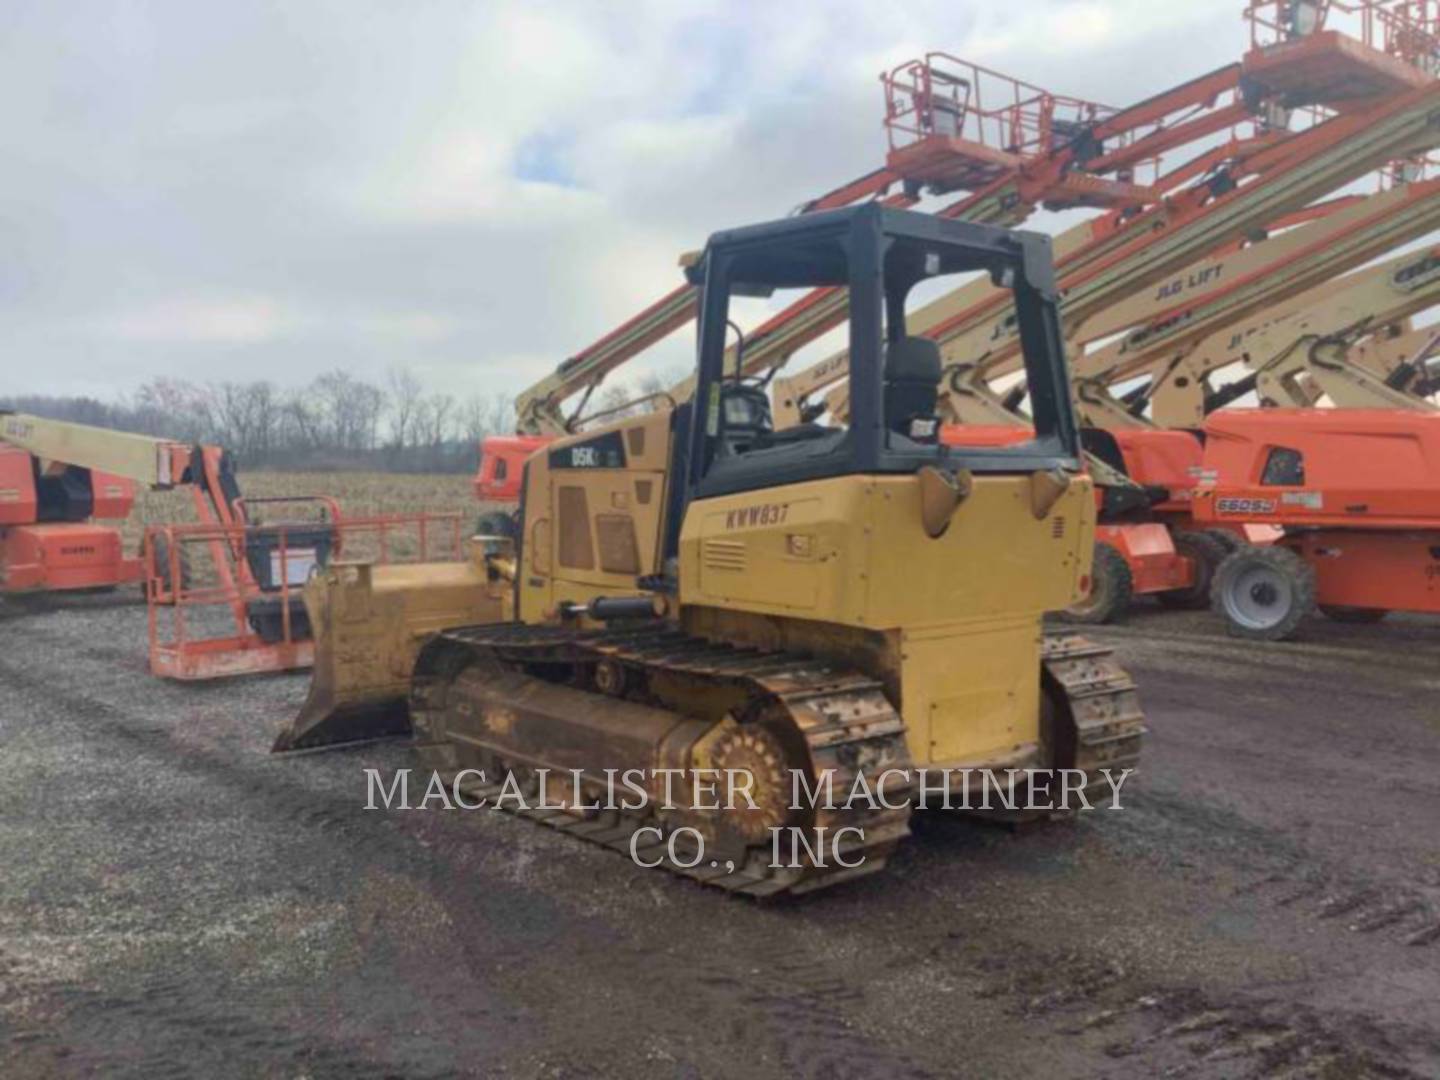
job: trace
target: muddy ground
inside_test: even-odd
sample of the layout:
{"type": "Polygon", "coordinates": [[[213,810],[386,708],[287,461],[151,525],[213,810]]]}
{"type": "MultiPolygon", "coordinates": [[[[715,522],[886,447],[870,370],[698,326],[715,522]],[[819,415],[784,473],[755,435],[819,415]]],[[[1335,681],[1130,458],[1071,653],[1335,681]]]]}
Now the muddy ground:
{"type": "Polygon", "coordinates": [[[799,903],[762,907],[671,878],[520,820],[489,813],[364,811],[364,768],[411,764],[400,743],[278,760],[266,754],[272,737],[305,693],[302,675],[189,687],[162,684],[145,674],[144,609],[87,597],[52,611],[0,606],[0,1077],[63,1076],[732,1076],[1435,1077],[1440,1065],[1440,622],[1403,618],[1374,628],[1314,624],[1303,646],[1230,642],[1207,616],[1142,610],[1126,627],[1103,631],[1141,683],[1151,731],[1141,773],[1127,789],[1123,808],[1017,832],[927,813],[887,873],[799,903]]]}

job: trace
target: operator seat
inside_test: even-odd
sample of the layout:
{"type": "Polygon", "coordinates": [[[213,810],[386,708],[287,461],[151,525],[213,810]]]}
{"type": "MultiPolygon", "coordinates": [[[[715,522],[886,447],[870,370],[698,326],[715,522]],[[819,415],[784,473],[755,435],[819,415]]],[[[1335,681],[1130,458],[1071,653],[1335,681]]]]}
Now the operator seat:
{"type": "Polygon", "coordinates": [[[768,395],[761,387],[730,383],[721,389],[721,437],[720,452],[725,455],[743,454],[774,431],[768,395]]]}
{"type": "Polygon", "coordinates": [[[938,439],[939,422],[936,412],[942,369],[940,349],[934,340],[921,337],[906,337],[886,343],[883,372],[883,405],[885,422],[891,431],[918,442],[934,442],[938,439]]]}

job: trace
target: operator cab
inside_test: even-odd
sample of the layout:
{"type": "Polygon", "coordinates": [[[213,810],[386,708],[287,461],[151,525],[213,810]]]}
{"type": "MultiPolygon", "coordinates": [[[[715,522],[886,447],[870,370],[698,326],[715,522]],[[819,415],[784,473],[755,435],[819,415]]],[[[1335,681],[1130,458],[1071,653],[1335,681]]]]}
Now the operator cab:
{"type": "Polygon", "coordinates": [[[905,337],[887,343],[885,349],[883,402],[886,424],[892,432],[919,443],[933,443],[937,441],[940,422],[937,412],[938,399],[942,373],[942,359],[938,343],[931,339],[919,337],[905,337]]]}
{"type": "MultiPolygon", "coordinates": [[[[941,422],[937,410],[943,365],[938,343],[928,338],[906,337],[886,344],[884,352],[884,413],[889,430],[914,442],[933,444],[937,442],[941,422]]],[[[721,388],[718,456],[727,457],[825,437],[837,431],[815,423],[802,423],[778,432],[774,428],[769,395],[763,385],[732,381],[721,388]]]]}
{"type": "Polygon", "coordinates": [[[716,234],[688,274],[701,287],[698,378],[685,449],[685,498],[699,498],[855,473],[909,473],[938,462],[979,473],[1079,470],[1080,449],[1061,343],[1048,238],[873,205],[816,213],[716,234]],[[979,272],[1013,293],[1035,424],[1035,438],[1003,446],[945,446],[940,443],[939,393],[945,364],[937,342],[907,331],[907,298],[922,283],[928,289],[979,272]],[[743,363],[726,349],[733,296],[768,296],[780,289],[808,290],[828,288],[848,289],[849,425],[804,423],[775,432],[764,380],[743,376],[743,363]]]}

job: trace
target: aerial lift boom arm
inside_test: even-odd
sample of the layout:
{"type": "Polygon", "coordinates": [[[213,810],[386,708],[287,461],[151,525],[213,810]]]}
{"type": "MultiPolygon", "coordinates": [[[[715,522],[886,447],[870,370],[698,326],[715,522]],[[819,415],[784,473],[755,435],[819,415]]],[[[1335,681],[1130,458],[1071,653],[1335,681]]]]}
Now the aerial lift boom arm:
{"type": "MultiPolygon", "coordinates": [[[[1143,291],[1175,276],[1222,285],[1228,294],[1236,271],[1222,277],[1213,258],[1209,274],[1186,273],[1188,256],[1229,248],[1260,228],[1295,219],[1321,218],[1226,258],[1234,267],[1253,262],[1266,266],[1290,249],[1345,228],[1347,238],[1364,240],[1369,246],[1311,244],[1331,260],[1312,260],[1313,278],[1278,282],[1258,271],[1244,275],[1250,296],[1268,299],[1276,287],[1299,288],[1351,266],[1425,230],[1435,210],[1433,186],[1418,185],[1371,200],[1341,198],[1328,207],[1309,207],[1310,201],[1403,154],[1440,143],[1440,130],[1430,119],[1440,96],[1440,83],[1431,83],[1276,141],[1272,132],[1237,145],[1227,167],[1138,217],[1113,214],[1074,227],[1057,242],[1056,261],[1065,300],[1067,336],[1073,347],[1114,332],[1124,318],[1144,319],[1147,307],[1158,315],[1177,308],[1172,290],[1143,291]]],[[[1014,316],[1001,294],[982,280],[928,305],[925,333],[939,341],[952,368],[948,380],[954,387],[958,377],[970,386],[954,388],[977,400],[988,397],[990,381],[1015,370],[1014,316]],[[950,313],[937,321],[933,315],[948,308],[950,313]]],[[[1093,369],[1088,359],[1077,363],[1082,374],[1093,369]]],[[[982,411],[993,415],[993,400],[982,411]]]]}
{"type": "Polygon", "coordinates": [[[117,431],[18,413],[0,413],[0,439],[43,460],[105,471],[157,489],[173,488],[190,463],[192,448],[186,444],[139,434],[117,431]]]}
{"type": "MultiPolygon", "coordinates": [[[[1262,148],[1167,203],[1126,222],[1118,231],[1083,246],[1073,257],[1057,259],[1057,271],[1066,296],[1063,307],[1068,341],[1092,340],[1086,324],[1121,299],[1167,279],[1209,251],[1238,240],[1396,158],[1440,144],[1440,129],[1432,120],[1440,98],[1440,83],[1433,81],[1418,89],[1384,99],[1367,110],[1336,117],[1262,148]]],[[[930,330],[952,360],[975,364],[970,379],[988,380],[1013,369],[1013,315],[1002,299],[989,299],[930,330]]]]}
{"type": "Polygon", "coordinates": [[[26,451],[43,461],[103,471],[161,491],[185,484],[193,485],[196,506],[202,520],[228,525],[239,523],[244,515],[237,504],[240,494],[227,454],[219,447],[192,445],[155,437],[17,413],[0,413],[0,441],[26,451]]]}
{"type": "MultiPolygon", "coordinates": [[[[1086,204],[1132,213],[1191,177],[1176,171],[1147,187],[1126,179],[1159,153],[1211,135],[1246,111],[1240,97],[1240,65],[1231,65],[1153,97],[1132,108],[1118,110],[1051,93],[934,52],[922,60],[904,64],[884,76],[891,150],[885,167],[855,180],[800,208],[807,214],[874,198],[898,209],[916,204],[923,189],[938,193],[962,190],[969,194],[936,212],[945,218],[1014,227],[1041,204],[1056,208],[1086,204]],[[983,81],[1013,96],[1016,103],[986,110],[978,101],[957,102],[946,97],[958,85],[980,86],[983,81]],[[958,69],[962,79],[945,78],[941,67],[958,69]],[[902,193],[885,195],[896,181],[904,182],[902,193]]],[[[591,392],[611,372],[695,317],[694,288],[683,285],[577,354],[517,399],[517,432],[529,435],[557,435],[573,430],[584,405],[567,418],[559,407],[571,395],[591,392]]],[[[792,353],[848,318],[848,300],[845,288],[816,289],[748,335],[741,373],[754,375],[780,366],[792,353]]],[[[689,396],[689,378],[670,392],[679,401],[689,396]]]]}
{"type": "MultiPolygon", "coordinates": [[[[1127,330],[1123,337],[1105,346],[1075,355],[1077,378],[1114,384],[1152,367],[1156,356],[1169,356],[1261,311],[1283,310],[1277,306],[1288,301],[1291,308],[1311,306],[1326,293],[1353,287],[1341,274],[1440,227],[1440,180],[1430,180],[1397,188],[1228,255],[1191,266],[1163,286],[1145,318],[1122,325],[1107,323],[1105,331],[1127,330]]],[[[1386,305],[1397,290],[1381,286],[1384,295],[1373,300],[1386,305]]]]}
{"type": "MultiPolygon", "coordinates": [[[[1152,348],[1132,350],[1133,357],[1122,365],[1099,364],[1099,373],[1076,381],[1077,394],[1088,423],[1110,428],[1121,412],[1137,416],[1149,405],[1154,422],[1166,427],[1196,427],[1213,406],[1210,376],[1237,364],[1246,364],[1254,377],[1264,369],[1271,386],[1291,385],[1308,366],[1308,350],[1296,350],[1295,343],[1343,334],[1356,341],[1440,303],[1440,249],[1430,248],[1392,258],[1375,266],[1353,272],[1253,312],[1247,319],[1216,326],[1216,320],[1197,317],[1176,332],[1157,331],[1152,348]],[[1121,402],[1112,396],[1111,387],[1148,374],[1151,382],[1121,402]]],[[[1378,376],[1381,380],[1407,356],[1391,348],[1384,354],[1397,356],[1378,376]]],[[[1275,400],[1309,405],[1290,396],[1275,400]]],[[[1292,268],[1277,269],[1283,278],[1292,268]]]]}

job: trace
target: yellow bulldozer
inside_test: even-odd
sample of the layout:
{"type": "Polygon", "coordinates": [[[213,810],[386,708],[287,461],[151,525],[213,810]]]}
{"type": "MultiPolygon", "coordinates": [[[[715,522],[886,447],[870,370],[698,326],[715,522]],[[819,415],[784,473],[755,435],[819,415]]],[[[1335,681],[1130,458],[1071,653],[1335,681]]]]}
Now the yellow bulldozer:
{"type": "Polygon", "coordinates": [[[285,752],[412,730],[424,765],[482,795],[503,793],[502,778],[532,791],[543,772],[567,778],[559,807],[503,806],[715,886],[756,896],[803,892],[879,870],[941,777],[981,769],[1017,788],[1035,783],[1034,770],[1071,770],[1093,802],[1112,791],[1101,771],[1134,768],[1144,730],[1135,687],[1104,648],[1072,635],[1046,637],[1041,619],[1087,591],[1097,502],[1081,461],[1047,238],[870,204],[716,233],[686,274],[701,289],[695,393],[686,403],[555,440],[527,461],[515,536],[478,540],[473,562],[459,569],[332,565],[306,589],[318,654],[309,701],[275,746],[285,752]],[[1034,439],[996,447],[942,446],[935,409],[942,363],[935,343],[906,333],[916,287],[979,272],[1014,294],[1034,415],[1034,439]],[[844,427],[807,423],[774,430],[764,378],[744,375],[743,347],[726,368],[733,299],[828,286],[848,287],[851,407],[844,427]],[[694,796],[704,773],[744,776],[746,799],[713,806],[694,796]],[[637,807],[598,799],[625,773],[639,772],[651,797],[637,807]],[[882,800],[796,800],[826,784],[882,792],[882,800]],[[777,862],[775,835],[787,830],[819,841],[777,862]],[[837,859],[817,858],[826,837],[846,836],[837,859]],[[705,847],[705,859],[670,841],[682,830],[705,847]]]}

